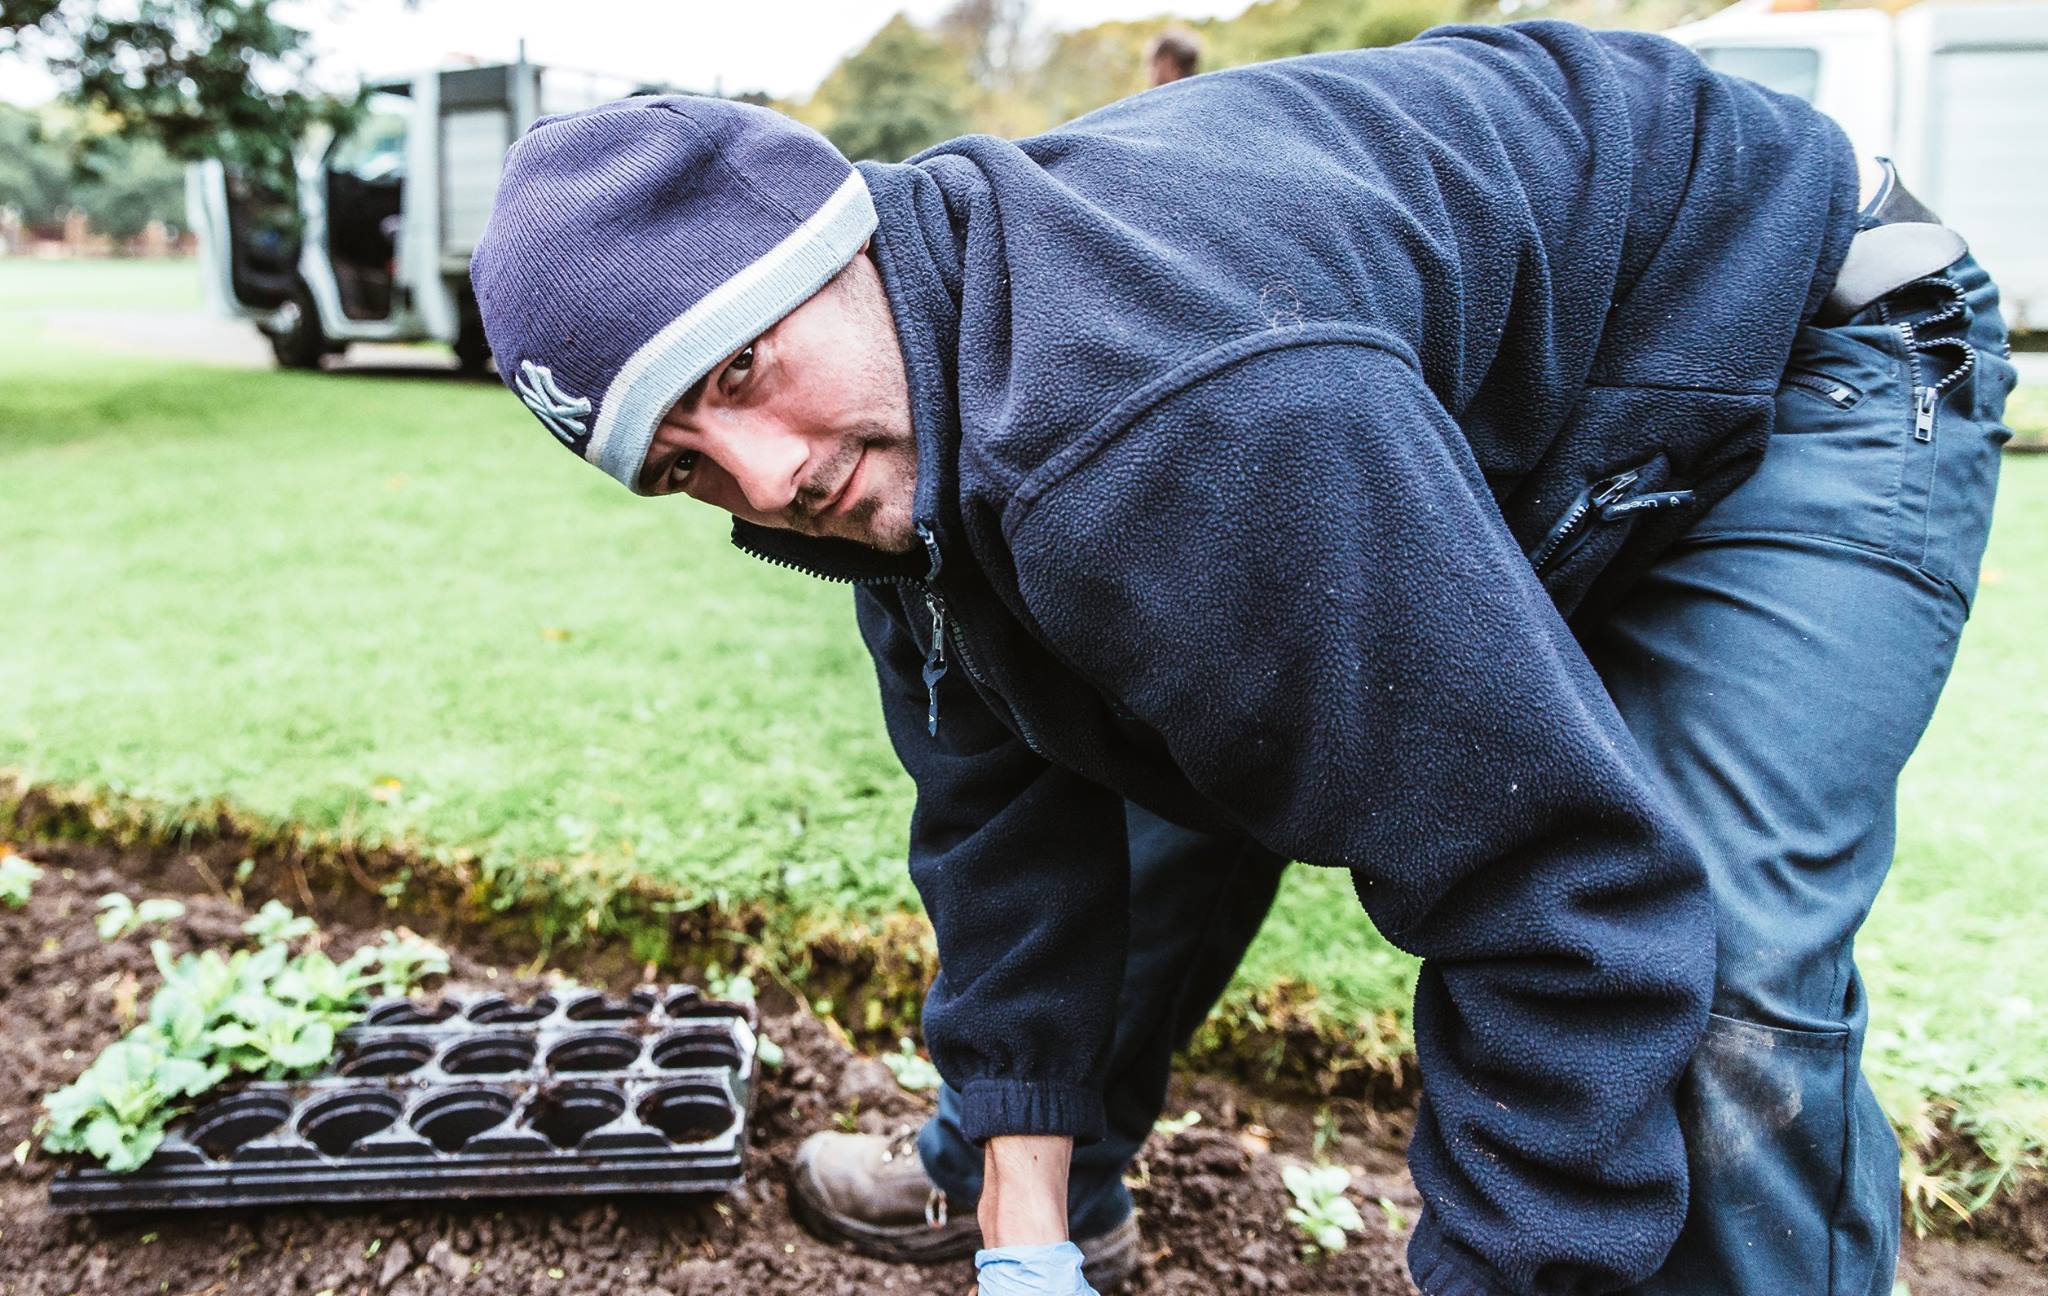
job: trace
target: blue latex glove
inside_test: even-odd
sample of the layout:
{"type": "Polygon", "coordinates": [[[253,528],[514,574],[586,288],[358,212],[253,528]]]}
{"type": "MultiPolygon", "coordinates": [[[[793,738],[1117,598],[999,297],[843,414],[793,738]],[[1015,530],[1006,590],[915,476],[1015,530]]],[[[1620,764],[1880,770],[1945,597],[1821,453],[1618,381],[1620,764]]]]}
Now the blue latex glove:
{"type": "Polygon", "coordinates": [[[1074,1243],[1067,1241],[1061,1243],[981,1249],[975,1254],[980,1296],[1098,1296],[1082,1274],[1082,1254],[1074,1243]]]}

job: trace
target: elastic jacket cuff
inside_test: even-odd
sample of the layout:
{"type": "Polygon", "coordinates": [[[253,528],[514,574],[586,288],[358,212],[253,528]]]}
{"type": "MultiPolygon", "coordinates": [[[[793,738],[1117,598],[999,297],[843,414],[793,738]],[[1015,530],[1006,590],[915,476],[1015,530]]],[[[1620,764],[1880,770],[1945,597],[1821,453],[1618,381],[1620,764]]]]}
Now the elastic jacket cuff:
{"type": "Polygon", "coordinates": [[[976,1079],[968,1082],[961,1090],[961,1132],[977,1145],[994,1137],[1010,1135],[1039,1135],[1072,1137],[1078,1145],[1102,1139],[1106,1129],[1105,1108],[1099,1093],[1078,1086],[999,1079],[976,1079]]]}
{"type": "Polygon", "coordinates": [[[1509,1296],[1513,1289],[1493,1268],[1471,1251],[1443,1234],[1431,1211],[1425,1210],[1417,1221],[1407,1249],[1408,1264],[1415,1284],[1423,1296],[1509,1296]]]}

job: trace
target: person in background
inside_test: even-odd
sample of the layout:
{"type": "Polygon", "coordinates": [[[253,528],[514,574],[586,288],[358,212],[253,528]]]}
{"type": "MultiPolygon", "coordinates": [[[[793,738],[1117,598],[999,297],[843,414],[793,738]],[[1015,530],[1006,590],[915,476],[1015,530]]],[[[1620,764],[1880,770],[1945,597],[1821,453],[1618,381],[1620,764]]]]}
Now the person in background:
{"type": "Polygon", "coordinates": [[[1145,57],[1151,85],[1156,87],[1193,76],[1198,72],[1203,49],[1201,38],[1193,30],[1175,25],[1164,30],[1147,45],[1145,57]]]}

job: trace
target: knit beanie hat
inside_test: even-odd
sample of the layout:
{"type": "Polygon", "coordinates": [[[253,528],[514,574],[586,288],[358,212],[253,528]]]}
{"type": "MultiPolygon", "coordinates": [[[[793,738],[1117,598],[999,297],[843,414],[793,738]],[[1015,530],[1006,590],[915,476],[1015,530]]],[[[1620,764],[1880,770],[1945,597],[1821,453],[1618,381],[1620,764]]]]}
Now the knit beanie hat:
{"type": "Polygon", "coordinates": [[[819,134],[771,110],[727,100],[670,96],[635,98],[538,120],[509,151],[488,223],[472,257],[471,274],[487,337],[502,377],[562,443],[636,492],[645,454],[664,415],[715,363],[742,347],[801,304],[848,264],[876,227],[876,214],[861,174],[819,134]]]}

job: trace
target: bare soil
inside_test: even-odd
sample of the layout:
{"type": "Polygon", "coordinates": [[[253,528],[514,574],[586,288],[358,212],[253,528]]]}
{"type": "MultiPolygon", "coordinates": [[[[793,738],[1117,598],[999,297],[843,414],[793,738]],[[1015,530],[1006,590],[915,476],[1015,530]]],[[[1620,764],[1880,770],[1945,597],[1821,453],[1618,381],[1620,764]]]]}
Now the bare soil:
{"type": "MultiPolygon", "coordinates": [[[[883,1265],[817,1241],[790,1220],[785,1193],[792,1154],[812,1130],[837,1127],[882,1132],[919,1122],[929,1101],[901,1091],[881,1063],[853,1052],[840,1030],[775,992],[763,996],[764,1033],[785,1048],[785,1064],[765,1074],[756,1103],[747,1187],[723,1197],[484,1201],[385,1209],[285,1209],[75,1218],[51,1215],[44,1194],[55,1164],[32,1147],[39,1096],[71,1079],[146,1001],[154,978],[146,941],[160,934],[177,950],[233,944],[247,911],[219,865],[199,856],[53,844],[25,850],[47,869],[26,910],[0,910],[0,1151],[24,1149],[0,1161],[0,1296],[273,1293],[416,1296],[453,1289],[560,1296],[831,1296],[872,1291],[960,1296],[973,1282],[967,1262],[920,1269],[883,1265]],[[90,923],[96,898],[112,889],[184,899],[186,917],[157,930],[102,944],[90,923]]],[[[1244,1292],[1410,1296],[1400,1254],[1419,1203],[1400,1163],[1407,1117],[1346,1103],[1331,1107],[1339,1134],[1325,1153],[1351,1166],[1368,1227],[1346,1252],[1309,1265],[1300,1258],[1279,1173],[1284,1162],[1313,1155],[1316,1109],[1205,1077],[1180,1083],[1172,1111],[1197,1110],[1201,1122],[1150,1144],[1131,1175],[1146,1240],[1146,1265],[1131,1290],[1145,1295],[1244,1292]]],[[[543,983],[511,970],[532,957],[473,930],[465,937],[447,915],[387,911],[375,895],[315,895],[301,885],[300,907],[318,915],[334,949],[343,952],[399,921],[452,940],[453,983],[517,995],[543,983]]],[[[1979,1243],[1910,1242],[1901,1272],[1915,1296],[2048,1295],[2048,1280],[2037,1260],[1979,1243]]],[[[595,982],[589,965],[570,970],[595,982]]]]}

